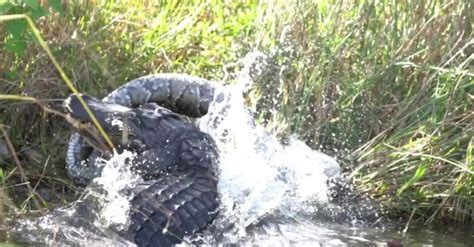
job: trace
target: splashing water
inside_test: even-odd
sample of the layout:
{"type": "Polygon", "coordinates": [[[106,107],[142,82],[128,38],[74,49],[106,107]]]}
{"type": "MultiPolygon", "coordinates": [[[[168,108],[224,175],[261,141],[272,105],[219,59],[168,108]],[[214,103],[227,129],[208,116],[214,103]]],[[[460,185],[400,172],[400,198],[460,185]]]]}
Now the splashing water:
{"type": "MultiPolygon", "coordinates": [[[[374,229],[360,229],[340,225],[323,223],[316,216],[331,206],[328,194],[328,179],[339,176],[341,172],[339,164],[332,158],[320,152],[311,149],[303,142],[292,136],[285,146],[274,136],[255,124],[251,110],[245,106],[242,95],[253,83],[250,74],[250,64],[255,71],[261,69],[255,61],[260,60],[264,54],[254,52],[249,54],[240,61],[244,66],[234,85],[217,86],[215,100],[211,105],[208,114],[196,122],[201,129],[209,134],[216,140],[220,153],[220,171],[218,188],[220,195],[221,205],[218,218],[199,236],[195,236],[189,241],[213,245],[245,244],[272,246],[290,245],[309,246],[320,244],[325,246],[364,245],[368,242],[379,244],[384,242],[381,232],[368,233],[374,229]]],[[[133,244],[118,235],[116,230],[127,229],[129,202],[134,194],[124,193],[143,181],[131,172],[125,161],[133,157],[133,153],[125,151],[121,154],[116,154],[108,161],[99,161],[104,167],[101,177],[95,179],[76,203],[56,210],[40,218],[17,221],[13,234],[20,240],[30,243],[82,246],[87,245],[98,246],[133,246],[133,244]]]]}
{"type": "Polygon", "coordinates": [[[238,90],[240,85],[222,87],[218,97],[224,95],[223,101],[217,101],[211,106],[210,113],[199,121],[200,128],[209,133],[217,140],[221,155],[220,169],[221,169],[219,188],[222,195],[224,204],[228,203],[238,207],[246,224],[253,222],[258,218],[277,209],[289,209],[293,206],[300,205],[304,202],[310,200],[322,202],[327,202],[327,178],[340,174],[340,168],[336,161],[326,155],[312,150],[299,140],[292,138],[287,146],[281,145],[275,136],[269,134],[259,127],[254,125],[249,111],[245,108],[242,96],[242,92],[238,90]]]}
{"type": "MultiPolygon", "coordinates": [[[[316,205],[327,203],[327,178],[339,175],[340,169],[336,161],[325,154],[312,150],[298,139],[291,138],[288,145],[282,145],[275,136],[265,132],[261,127],[255,125],[251,111],[245,106],[242,94],[253,84],[249,76],[249,67],[245,65],[235,85],[217,86],[215,102],[211,105],[208,114],[196,122],[200,128],[211,135],[217,142],[221,157],[220,164],[219,189],[221,200],[220,216],[202,237],[202,241],[209,243],[238,243],[245,240],[248,233],[248,228],[259,224],[261,220],[272,216],[283,215],[287,218],[293,217],[302,212],[311,213],[316,205]],[[217,235],[225,236],[220,239],[216,238],[217,235]]],[[[125,161],[133,157],[133,153],[125,151],[121,154],[116,154],[108,161],[98,161],[104,168],[101,176],[95,179],[76,203],[56,210],[42,217],[19,222],[14,230],[22,240],[37,243],[85,244],[130,245],[128,241],[118,236],[115,231],[128,228],[129,201],[133,198],[133,194],[125,193],[143,180],[131,172],[125,161]]],[[[255,52],[250,54],[244,58],[243,64],[248,66],[263,55],[255,52]]],[[[255,240],[272,239],[271,235],[256,235],[255,240]]]]}
{"type": "Polygon", "coordinates": [[[134,244],[119,236],[115,231],[125,229],[128,225],[128,211],[130,207],[129,201],[133,198],[133,194],[121,192],[128,191],[137,184],[143,181],[141,177],[132,173],[127,164],[126,160],[131,159],[135,154],[127,150],[120,154],[115,153],[113,157],[108,161],[102,160],[97,160],[97,166],[104,166],[101,176],[95,179],[75,203],[55,210],[47,215],[34,219],[30,219],[21,221],[17,221],[13,232],[19,243],[25,241],[29,244],[65,245],[78,246],[90,245],[94,246],[98,245],[105,246],[134,246],[134,244]]]}
{"type": "MultiPolygon", "coordinates": [[[[287,243],[291,240],[303,243],[293,236],[295,234],[301,237],[306,230],[288,227],[288,238],[281,238],[282,229],[279,224],[273,225],[268,225],[266,231],[257,230],[252,238],[247,237],[253,234],[248,230],[272,217],[274,221],[285,221],[296,218],[300,213],[309,214],[314,212],[316,205],[322,205],[328,203],[328,179],[339,175],[341,171],[339,164],[332,158],[320,152],[311,150],[306,144],[292,136],[287,145],[282,145],[276,137],[268,133],[261,127],[255,125],[251,111],[245,106],[242,94],[253,84],[249,76],[249,67],[244,67],[237,80],[237,84],[219,87],[216,93],[216,100],[210,107],[209,113],[198,121],[199,127],[204,131],[212,135],[218,143],[221,157],[219,190],[221,195],[222,211],[216,225],[220,225],[208,232],[206,240],[210,243],[215,243],[216,232],[222,231],[222,238],[216,242],[240,244],[248,242],[256,244],[287,243]],[[230,224],[235,229],[228,230],[230,224]],[[281,237],[275,239],[276,234],[281,237]]],[[[244,66],[254,63],[263,54],[257,53],[251,53],[243,59],[244,66]]]]}
{"type": "Polygon", "coordinates": [[[115,154],[113,158],[107,162],[107,165],[104,164],[103,175],[93,181],[103,188],[103,190],[107,192],[107,195],[104,201],[102,211],[99,213],[101,225],[107,227],[115,224],[119,230],[125,230],[128,225],[128,213],[130,209],[129,201],[133,199],[134,195],[132,194],[125,196],[121,192],[125,190],[130,191],[133,187],[133,186],[144,181],[139,175],[132,173],[130,168],[123,164],[126,164],[125,160],[133,158],[134,153],[125,150],[122,154],[115,154]]]}
{"type": "MultiPolygon", "coordinates": [[[[334,159],[320,152],[312,150],[301,141],[293,137],[287,145],[282,145],[276,137],[268,133],[261,127],[255,125],[251,112],[245,105],[242,95],[252,84],[248,65],[253,64],[263,55],[255,51],[243,58],[244,67],[235,84],[216,87],[216,99],[211,105],[208,114],[197,121],[198,126],[216,140],[220,153],[220,172],[218,188],[220,193],[221,205],[219,216],[200,239],[208,244],[258,242],[269,244],[277,242],[283,243],[313,241],[314,238],[307,239],[306,234],[320,238],[329,231],[307,221],[295,223],[300,214],[310,215],[320,206],[328,203],[327,180],[340,174],[340,166],[334,159]]],[[[131,245],[128,241],[119,237],[111,228],[115,230],[126,229],[128,222],[129,201],[133,198],[133,194],[123,193],[142,181],[138,175],[134,175],[126,165],[125,160],[132,158],[134,154],[127,151],[121,154],[115,154],[110,161],[97,161],[105,167],[101,176],[95,179],[75,205],[59,209],[41,218],[21,222],[15,231],[23,234],[20,238],[31,242],[72,244],[77,243],[84,244],[131,245]]]]}

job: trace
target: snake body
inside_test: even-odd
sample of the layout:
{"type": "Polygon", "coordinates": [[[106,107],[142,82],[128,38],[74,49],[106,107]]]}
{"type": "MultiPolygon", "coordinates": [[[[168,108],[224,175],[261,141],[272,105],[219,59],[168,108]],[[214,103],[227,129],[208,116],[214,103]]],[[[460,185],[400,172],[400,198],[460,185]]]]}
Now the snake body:
{"type": "MultiPolygon", "coordinates": [[[[130,149],[138,153],[131,163],[131,168],[146,180],[134,188],[135,195],[131,201],[130,219],[131,223],[125,235],[140,246],[167,246],[181,242],[183,238],[205,228],[215,217],[218,205],[218,195],[217,191],[218,155],[216,144],[212,138],[182,116],[197,117],[205,115],[214,96],[214,88],[209,81],[195,77],[177,74],[161,74],[138,78],[116,89],[101,101],[85,96],[83,98],[105,130],[112,138],[115,146],[119,149],[130,149]],[[125,127],[129,137],[126,143],[113,138],[122,134],[125,127]]],[[[90,146],[81,135],[76,133],[71,136],[66,159],[68,176],[77,184],[86,185],[93,179],[101,174],[101,169],[94,160],[102,154],[90,146]]],[[[65,101],[64,108],[73,117],[83,122],[91,122],[74,94],[65,101]]]]}

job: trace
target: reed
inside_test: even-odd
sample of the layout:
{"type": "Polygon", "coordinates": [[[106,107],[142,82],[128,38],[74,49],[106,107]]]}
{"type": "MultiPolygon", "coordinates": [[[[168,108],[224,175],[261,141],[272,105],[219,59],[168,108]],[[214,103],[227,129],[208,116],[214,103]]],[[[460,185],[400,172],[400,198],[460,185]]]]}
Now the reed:
{"type": "MultiPolygon", "coordinates": [[[[433,0],[400,2],[396,1],[213,1],[121,1],[100,0],[96,1],[68,1],[59,6],[38,1],[39,7],[23,5],[13,6],[1,14],[27,14],[38,16],[38,8],[43,8],[45,14],[33,20],[50,47],[53,55],[78,90],[100,97],[132,78],[155,72],[181,72],[216,80],[234,72],[228,65],[255,48],[265,54],[263,71],[254,74],[255,84],[247,96],[259,122],[284,139],[290,135],[297,135],[310,145],[337,157],[358,187],[370,193],[392,212],[412,218],[429,222],[441,218],[462,222],[473,221],[473,207],[474,168],[472,154],[474,130],[474,88],[472,62],[473,41],[472,26],[474,15],[472,3],[468,0],[442,2],[433,0]]],[[[64,148],[68,131],[61,120],[28,104],[7,100],[0,105],[0,122],[10,126],[10,135],[22,164],[28,164],[28,178],[33,181],[38,180],[47,157],[51,154],[52,169],[48,170],[41,184],[55,191],[65,191],[72,188],[64,173],[64,148]]],[[[0,93],[47,99],[64,98],[69,92],[58,73],[21,23],[0,25],[0,37],[8,46],[0,49],[2,59],[0,93]]],[[[8,159],[0,160],[5,174],[14,171],[15,165],[8,159]]],[[[4,182],[11,185],[20,181],[12,175],[4,182]]]]}

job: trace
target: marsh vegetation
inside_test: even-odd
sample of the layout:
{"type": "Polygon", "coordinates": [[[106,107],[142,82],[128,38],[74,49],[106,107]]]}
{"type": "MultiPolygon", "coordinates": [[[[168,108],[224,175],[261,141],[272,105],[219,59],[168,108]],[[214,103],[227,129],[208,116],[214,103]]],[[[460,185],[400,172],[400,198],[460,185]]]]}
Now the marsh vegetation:
{"type": "MultiPolygon", "coordinates": [[[[371,195],[393,215],[413,221],[428,222],[443,220],[466,224],[474,219],[474,170],[473,155],[474,137],[473,3],[467,0],[453,1],[318,1],[197,1],[186,3],[182,1],[34,1],[0,1],[0,13],[4,16],[25,13],[30,15],[59,64],[78,90],[101,97],[126,82],[146,74],[168,72],[185,73],[231,84],[240,65],[238,60],[253,50],[264,54],[255,83],[245,96],[247,103],[254,111],[257,122],[285,141],[292,135],[296,135],[310,146],[336,157],[358,189],[371,195]]],[[[9,99],[5,96],[0,102],[0,118],[2,141],[0,145],[0,215],[18,214],[52,208],[65,203],[76,188],[67,177],[64,168],[65,148],[70,131],[61,119],[28,102],[9,99]]],[[[28,96],[54,103],[56,99],[65,98],[70,91],[24,19],[2,20],[0,24],[0,94],[28,96]]]]}

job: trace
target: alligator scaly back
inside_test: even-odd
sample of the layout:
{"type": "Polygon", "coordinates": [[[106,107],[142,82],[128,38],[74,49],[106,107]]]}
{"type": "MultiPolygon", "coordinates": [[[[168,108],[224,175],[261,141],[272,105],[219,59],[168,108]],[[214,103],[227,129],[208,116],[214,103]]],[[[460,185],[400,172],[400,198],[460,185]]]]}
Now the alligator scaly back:
{"type": "MultiPolygon", "coordinates": [[[[117,127],[117,122],[127,121],[133,147],[137,147],[137,158],[131,162],[138,173],[148,180],[132,189],[134,196],[130,203],[131,207],[130,214],[131,224],[125,234],[140,246],[167,246],[181,242],[184,236],[190,235],[206,227],[215,217],[218,206],[217,180],[218,166],[218,154],[215,142],[209,135],[200,131],[195,125],[180,117],[177,113],[192,117],[198,117],[206,114],[210,103],[213,99],[214,89],[207,80],[184,75],[165,74],[142,77],[127,83],[110,94],[102,102],[90,97],[85,97],[86,102],[108,133],[114,135],[123,130],[117,127]]],[[[86,184],[101,173],[94,160],[101,154],[88,145],[80,135],[74,133],[69,144],[67,163],[69,175],[77,182],[86,184]]],[[[77,96],[72,95],[67,101],[65,108],[73,117],[84,122],[90,122],[77,100],[77,96]]],[[[113,142],[119,146],[123,144],[113,142]]]]}

